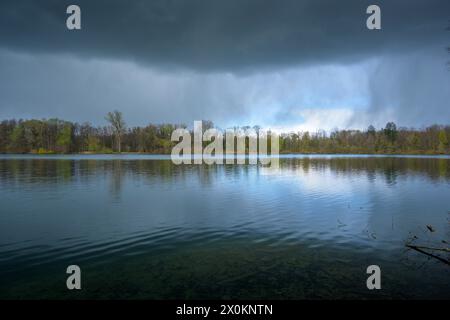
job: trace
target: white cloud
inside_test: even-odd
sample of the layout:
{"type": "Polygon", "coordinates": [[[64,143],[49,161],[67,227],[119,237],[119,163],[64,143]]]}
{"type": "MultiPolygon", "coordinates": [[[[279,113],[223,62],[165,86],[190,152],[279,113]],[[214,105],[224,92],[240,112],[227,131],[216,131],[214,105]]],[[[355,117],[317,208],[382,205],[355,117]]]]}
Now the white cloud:
{"type": "MultiPolygon", "coordinates": [[[[314,132],[319,129],[327,131],[330,131],[336,128],[343,129],[349,129],[349,125],[356,112],[349,108],[337,108],[335,109],[305,109],[294,112],[304,121],[300,124],[291,126],[274,126],[274,130],[281,132],[306,132],[304,131],[314,132]]],[[[359,128],[352,127],[352,129],[357,129],[359,128]]]]}

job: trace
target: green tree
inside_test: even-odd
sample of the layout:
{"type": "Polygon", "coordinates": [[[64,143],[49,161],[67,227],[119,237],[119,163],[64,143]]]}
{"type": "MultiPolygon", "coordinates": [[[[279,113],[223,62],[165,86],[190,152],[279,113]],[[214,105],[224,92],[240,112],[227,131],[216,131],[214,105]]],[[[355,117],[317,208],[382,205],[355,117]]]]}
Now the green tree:
{"type": "Polygon", "coordinates": [[[384,132],[389,142],[394,143],[397,137],[397,133],[398,135],[396,124],[393,122],[388,122],[385,127],[384,132]]]}
{"type": "Polygon", "coordinates": [[[70,148],[72,143],[72,125],[68,123],[66,123],[60,131],[57,136],[56,142],[58,149],[60,149],[65,153],[70,152],[70,148]]]}
{"type": "Polygon", "coordinates": [[[448,144],[447,134],[446,133],[443,129],[439,131],[439,148],[438,148],[440,152],[444,152],[447,150],[448,144]]]}
{"type": "Polygon", "coordinates": [[[369,125],[368,130],[367,128],[367,133],[372,136],[375,136],[376,132],[376,130],[374,126],[373,125],[369,125]]]}
{"type": "Polygon", "coordinates": [[[10,138],[11,143],[10,147],[13,152],[20,152],[20,153],[29,151],[27,147],[27,142],[25,136],[25,132],[24,128],[22,124],[19,124],[12,130],[10,138]]]}
{"type": "Polygon", "coordinates": [[[99,138],[95,136],[91,135],[90,134],[87,138],[87,147],[88,151],[93,152],[101,151],[101,148],[99,138]]]}

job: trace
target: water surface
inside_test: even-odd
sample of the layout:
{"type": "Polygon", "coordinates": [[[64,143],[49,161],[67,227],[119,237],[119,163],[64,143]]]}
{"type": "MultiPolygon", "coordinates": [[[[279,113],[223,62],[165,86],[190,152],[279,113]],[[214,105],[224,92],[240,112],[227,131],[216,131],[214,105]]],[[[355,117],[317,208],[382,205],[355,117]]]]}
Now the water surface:
{"type": "Polygon", "coordinates": [[[64,156],[3,155],[0,160],[0,298],[74,298],[152,298],[275,298],[286,299],[358,298],[450,298],[450,268],[442,262],[405,248],[405,243],[412,241],[420,245],[445,247],[450,239],[450,157],[316,155],[282,155],[279,170],[252,165],[173,165],[167,156],[114,155],[64,156]],[[67,291],[65,268],[75,263],[82,268],[82,291],[67,291]],[[366,267],[372,264],[380,265],[382,272],[382,290],[370,291],[366,289],[366,267]]]}

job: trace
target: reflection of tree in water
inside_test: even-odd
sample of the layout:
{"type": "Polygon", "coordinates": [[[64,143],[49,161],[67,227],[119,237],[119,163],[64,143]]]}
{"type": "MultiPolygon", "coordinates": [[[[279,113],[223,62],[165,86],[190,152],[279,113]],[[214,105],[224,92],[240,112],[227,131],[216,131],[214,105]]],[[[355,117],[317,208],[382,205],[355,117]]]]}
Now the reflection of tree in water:
{"type": "Polygon", "coordinates": [[[367,173],[367,180],[370,182],[374,182],[376,179],[376,171],[374,170],[369,170],[368,168],[367,173]]]}
{"type": "Polygon", "coordinates": [[[75,162],[70,160],[63,160],[59,161],[56,161],[56,176],[60,179],[64,181],[69,181],[74,177],[75,173],[75,162]]]}
{"type": "Polygon", "coordinates": [[[294,175],[296,170],[300,170],[306,174],[310,171],[320,172],[324,170],[328,169],[335,173],[346,175],[354,175],[365,174],[370,181],[374,181],[377,176],[382,176],[387,185],[394,185],[399,177],[415,175],[425,177],[433,181],[441,179],[450,180],[450,159],[446,158],[416,158],[412,157],[408,158],[396,157],[355,157],[307,158],[289,159],[281,159],[280,164],[281,170],[290,170],[294,175]]]}
{"type": "Polygon", "coordinates": [[[395,185],[396,183],[397,178],[398,174],[397,171],[398,171],[395,166],[389,166],[385,168],[384,173],[386,184],[389,186],[395,185]]]}
{"type": "Polygon", "coordinates": [[[70,160],[57,160],[35,159],[12,159],[10,160],[0,160],[0,181],[9,185],[19,187],[27,185],[33,185],[37,184],[44,185],[54,185],[62,183],[69,183],[73,181],[73,177],[77,174],[74,161],[70,160]]]}
{"type": "Polygon", "coordinates": [[[134,161],[127,161],[127,165],[126,170],[136,178],[141,177],[145,177],[152,180],[157,179],[161,181],[171,181],[175,177],[182,176],[186,173],[180,169],[185,169],[188,167],[184,165],[173,165],[170,160],[138,160],[134,161]]]}
{"type": "MultiPolygon", "coordinates": [[[[175,165],[169,160],[79,160],[15,159],[7,160],[0,160],[0,176],[1,182],[20,187],[27,184],[45,184],[72,183],[75,178],[87,183],[102,176],[111,175],[111,192],[118,196],[121,191],[124,175],[129,174],[133,179],[145,179],[151,183],[180,181],[195,175],[202,184],[210,184],[217,180],[219,175],[232,176],[230,175],[240,176],[250,174],[257,171],[252,171],[253,165],[215,165],[211,166],[201,165],[175,165]]],[[[417,176],[424,177],[433,181],[450,180],[450,158],[427,158],[373,157],[338,157],[322,158],[306,157],[294,159],[280,159],[280,170],[292,174],[314,172],[320,173],[326,170],[343,175],[365,175],[369,181],[373,181],[378,177],[382,177],[387,185],[394,185],[401,176],[417,176]]]]}
{"type": "Polygon", "coordinates": [[[249,174],[250,170],[248,170],[255,167],[252,165],[244,164],[240,164],[228,165],[225,164],[221,165],[206,165],[196,166],[195,169],[197,172],[198,181],[200,182],[202,186],[208,186],[212,185],[217,181],[222,181],[220,177],[224,176],[231,179],[247,178],[249,174]]]}
{"type": "Polygon", "coordinates": [[[136,179],[144,178],[150,185],[162,184],[166,182],[172,183],[175,181],[179,182],[188,180],[191,181],[194,176],[200,184],[206,186],[211,185],[220,179],[223,175],[229,178],[236,178],[249,173],[249,168],[253,168],[253,166],[245,165],[225,165],[199,165],[193,164],[189,165],[183,164],[179,165],[175,165],[169,160],[140,160],[136,161],[127,161],[127,164],[121,169],[125,170],[136,179]]]}
{"type": "Polygon", "coordinates": [[[111,165],[110,169],[111,173],[110,188],[110,192],[114,199],[119,200],[121,192],[123,181],[124,176],[126,172],[126,166],[127,162],[120,160],[111,160],[111,165]]]}

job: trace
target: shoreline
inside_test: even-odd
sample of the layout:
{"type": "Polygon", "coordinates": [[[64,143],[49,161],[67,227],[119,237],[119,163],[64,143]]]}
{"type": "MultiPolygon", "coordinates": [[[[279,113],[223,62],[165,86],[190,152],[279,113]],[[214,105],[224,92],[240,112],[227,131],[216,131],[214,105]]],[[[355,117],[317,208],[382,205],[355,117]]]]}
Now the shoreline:
{"type": "MultiPolygon", "coordinates": [[[[116,158],[125,157],[154,157],[158,158],[159,157],[170,160],[171,154],[165,153],[148,153],[126,152],[122,152],[120,153],[48,153],[44,154],[40,153],[0,153],[0,159],[13,158],[15,157],[20,158],[47,158],[68,157],[66,158],[75,157],[106,157],[118,157],[116,158]]],[[[280,159],[308,157],[346,157],[344,156],[353,157],[374,157],[378,158],[389,157],[428,158],[439,158],[448,159],[450,158],[450,154],[430,153],[324,153],[314,153],[310,152],[306,153],[296,153],[281,153],[278,155],[280,159]]],[[[242,157],[254,157],[258,154],[224,154],[224,158],[227,157],[233,156],[237,158],[242,157]]],[[[267,157],[271,158],[270,154],[266,156],[262,156],[262,158],[267,157]]],[[[198,154],[192,154],[191,157],[196,155],[198,154]]]]}

